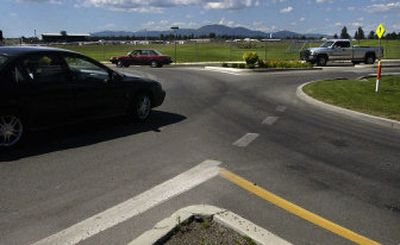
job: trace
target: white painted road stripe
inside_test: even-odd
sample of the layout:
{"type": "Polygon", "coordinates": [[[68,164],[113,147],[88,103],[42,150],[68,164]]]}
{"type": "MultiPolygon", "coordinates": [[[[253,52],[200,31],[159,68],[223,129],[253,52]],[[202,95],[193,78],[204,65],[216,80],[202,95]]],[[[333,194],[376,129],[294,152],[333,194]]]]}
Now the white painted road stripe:
{"type": "Polygon", "coordinates": [[[283,106],[279,105],[281,106],[277,106],[276,111],[281,112],[285,112],[287,108],[286,106],[283,106]]]}
{"type": "Polygon", "coordinates": [[[261,123],[263,124],[270,125],[270,126],[274,124],[279,118],[280,117],[274,116],[269,116],[261,123]]]}
{"type": "Polygon", "coordinates": [[[33,245],[39,245],[76,244],[90,237],[116,225],[142,213],[153,207],[166,201],[197,186],[218,175],[220,162],[211,160],[207,160],[193,168],[145,192],[122,203],[108,209],[68,228],[37,242],[33,245]]]}
{"type": "Polygon", "coordinates": [[[232,144],[239,147],[245,147],[247,146],[259,136],[259,134],[255,133],[248,133],[242,137],[232,144]]]}

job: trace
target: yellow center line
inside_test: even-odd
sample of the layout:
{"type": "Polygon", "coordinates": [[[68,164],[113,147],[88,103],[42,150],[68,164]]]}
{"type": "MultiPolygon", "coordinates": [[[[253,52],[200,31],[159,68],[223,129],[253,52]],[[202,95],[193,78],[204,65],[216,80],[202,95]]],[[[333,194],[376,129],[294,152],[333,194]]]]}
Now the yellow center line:
{"type": "Polygon", "coordinates": [[[269,202],[285,210],[310,222],[325,229],[349,240],[358,244],[373,245],[381,244],[364,236],[358,234],[346,228],[332,222],[303,208],[284,199],[260,187],[255,185],[247,180],[225,169],[221,169],[220,175],[229,181],[252,193],[269,202]]]}

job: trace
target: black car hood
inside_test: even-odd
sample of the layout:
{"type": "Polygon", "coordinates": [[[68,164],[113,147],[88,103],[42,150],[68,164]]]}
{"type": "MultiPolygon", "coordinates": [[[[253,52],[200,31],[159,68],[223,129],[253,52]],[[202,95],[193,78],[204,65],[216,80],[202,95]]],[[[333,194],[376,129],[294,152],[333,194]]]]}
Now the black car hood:
{"type": "Polygon", "coordinates": [[[121,81],[125,82],[129,82],[138,81],[149,83],[158,83],[158,82],[154,80],[144,76],[139,75],[135,75],[130,73],[119,72],[123,77],[121,81]]]}

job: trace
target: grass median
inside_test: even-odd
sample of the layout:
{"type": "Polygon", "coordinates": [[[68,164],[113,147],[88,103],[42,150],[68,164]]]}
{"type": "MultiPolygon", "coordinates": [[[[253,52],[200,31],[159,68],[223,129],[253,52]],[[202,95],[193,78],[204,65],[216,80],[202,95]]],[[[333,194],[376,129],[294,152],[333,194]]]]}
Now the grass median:
{"type": "Polygon", "coordinates": [[[303,89],[306,94],[318,100],[334,105],[356,111],[400,121],[400,76],[386,76],[381,79],[379,94],[375,92],[375,78],[371,78],[367,80],[329,80],[319,81],[306,85],[303,89]]]}

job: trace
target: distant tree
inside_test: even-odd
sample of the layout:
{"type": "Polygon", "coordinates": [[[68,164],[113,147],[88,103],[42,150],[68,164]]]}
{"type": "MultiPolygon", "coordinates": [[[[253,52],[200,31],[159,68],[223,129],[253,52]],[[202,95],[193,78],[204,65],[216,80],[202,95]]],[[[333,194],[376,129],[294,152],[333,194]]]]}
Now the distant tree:
{"type": "Polygon", "coordinates": [[[341,31],[340,38],[343,39],[349,39],[350,37],[350,36],[347,31],[347,27],[345,25],[341,31]]]}
{"type": "Polygon", "coordinates": [[[0,45],[4,40],[4,39],[2,30],[0,30],[0,45]]]}
{"type": "Polygon", "coordinates": [[[338,39],[338,35],[335,33],[333,37],[334,39],[338,39]]]}
{"type": "Polygon", "coordinates": [[[365,39],[365,35],[364,31],[361,26],[357,28],[359,29],[357,30],[358,34],[358,40],[365,39]]]}
{"type": "Polygon", "coordinates": [[[59,32],[61,33],[60,34],[65,37],[66,35],[67,37],[67,31],[63,30],[59,32]]]}
{"type": "Polygon", "coordinates": [[[212,39],[216,37],[216,34],[212,32],[210,33],[209,33],[208,37],[212,39]]]}
{"type": "Polygon", "coordinates": [[[359,40],[359,35],[358,30],[356,30],[354,35],[354,39],[359,40]]]}
{"type": "Polygon", "coordinates": [[[369,36],[368,34],[368,39],[375,39],[375,32],[374,31],[370,31],[369,36]]]}
{"type": "Polygon", "coordinates": [[[386,36],[385,34],[385,39],[391,40],[395,40],[399,38],[397,34],[394,32],[390,33],[389,32],[386,36]]]}

